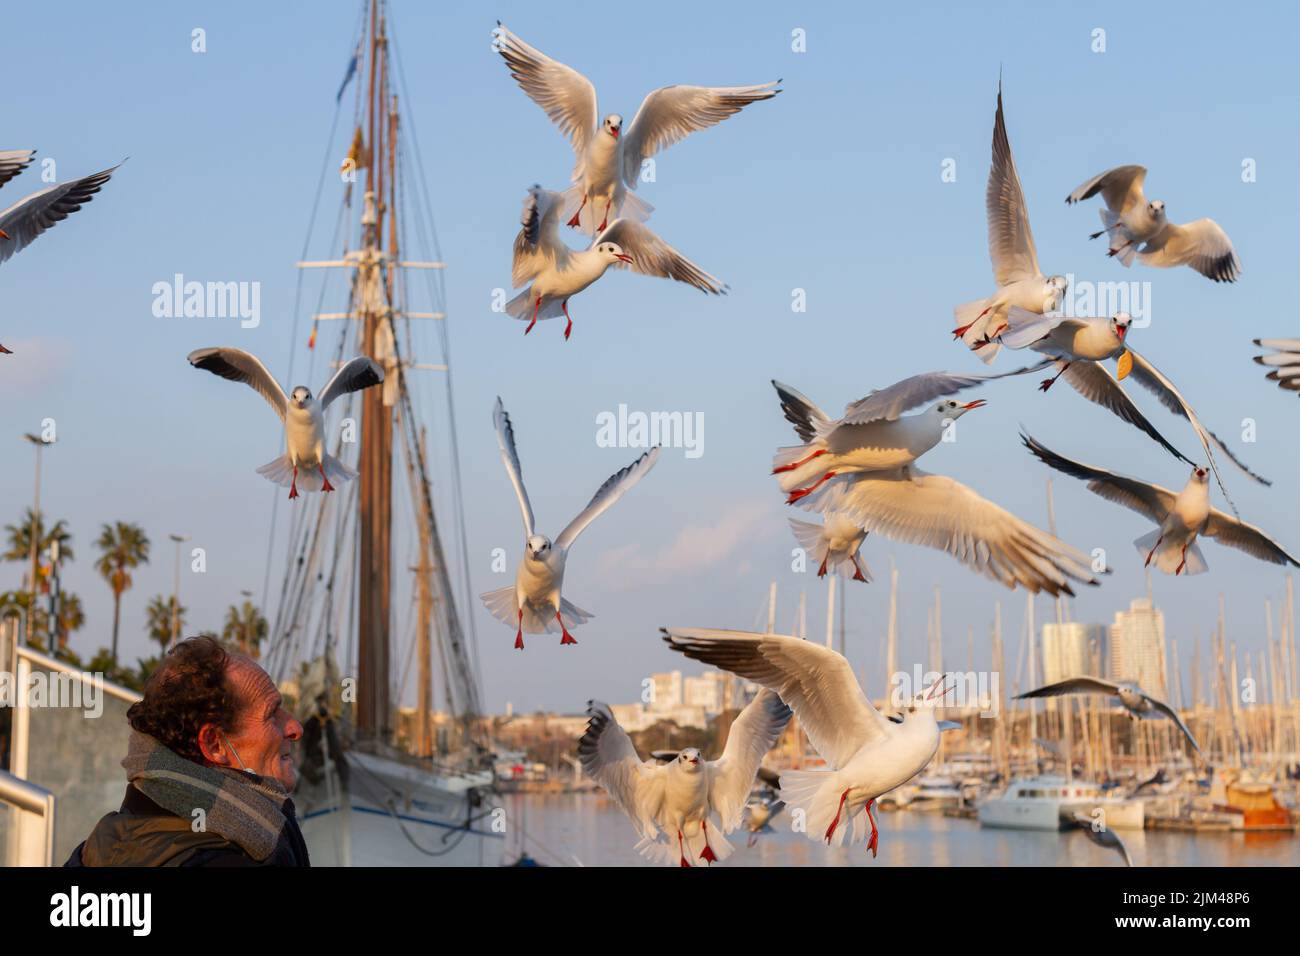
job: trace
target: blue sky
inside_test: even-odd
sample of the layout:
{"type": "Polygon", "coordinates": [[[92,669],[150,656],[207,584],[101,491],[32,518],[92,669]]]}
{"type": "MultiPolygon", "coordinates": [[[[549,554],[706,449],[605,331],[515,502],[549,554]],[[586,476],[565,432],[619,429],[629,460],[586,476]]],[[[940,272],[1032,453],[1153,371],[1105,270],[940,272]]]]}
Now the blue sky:
{"type": "MultiPolygon", "coordinates": [[[[660,624],[752,627],[774,578],[785,629],[804,590],[811,633],[823,627],[825,584],[790,571],[789,515],[768,473],[773,449],[792,440],[768,380],[788,381],[830,410],[911,373],[981,367],[948,336],[953,305],[992,292],[983,202],[998,71],[1003,70],[1008,125],[1044,269],[1092,281],[1149,281],[1153,322],[1132,343],[1178,382],[1205,420],[1276,486],[1267,490],[1224,472],[1243,516],[1300,549],[1294,490],[1296,400],[1262,380],[1250,338],[1300,334],[1290,311],[1300,131],[1292,124],[1295,14],[1280,6],[1226,19],[1218,6],[1014,4],[995,15],[957,4],[873,11],[860,4],[607,5],[596,24],[574,11],[514,3],[455,9],[396,0],[393,15],[444,257],[474,592],[510,582],[489,569],[494,547],[517,559],[523,537],[489,420],[496,394],[510,409],[540,529],[556,535],[606,477],[640,452],[596,445],[596,415],[619,407],[703,413],[703,457],[667,449],[653,474],[582,536],[570,562],[565,595],[597,615],[570,649],[540,635],[519,655],[508,630],[474,605],[488,706],[579,710],[590,697],[632,700],[646,674],[684,665],[656,640],[660,624]],[[550,321],[530,334],[490,308],[493,290],[508,286],[510,248],[527,185],[564,186],[573,161],[567,145],[489,49],[496,17],[533,44],[591,77],[607,110],[631,116],[647,91],[674,82],[729,85],[784,79],[784,93],[660,155],[656,182],[641,186],[659,234],[732,287],[721,299],[666,281],[616,273],[573,300],[574,339],[550,321]],[[1188,270],[1125,270],[1085,237],[1098,226],[1095,204],[1068,208],[1061,199],[1088,176],[1127,161],[1149,166],[1148,195],[1165,200],[1175,221],[1213,216],[1233,238],[1246,270],[1236,286],[1218,286],[1188,270]],[[1257,422],[1258,442],[1239,442],[1244,418],[1257,422]],[[1091,52],[1093,29],[1106,30],[1106,52],[1091,52]],[[1245,158],[1256,160],[1257,182],[1241,182],[1245,158]],[[806,53],[791,51],[794,29],[806,30],[806,53]],[[944,160],[956,160],[956,182],[940,181],[944,160]],[[807,311],[791,311],[793,290],[805,289],[807,311]]],[[[171,531],[187,533],[208,552],[208,571],[181,584],[194,627],[215,627],[241,589],[262,590],[272,490],[253,470],[274,454],[278,425],[255,395],[190,370],[183,357],[196,346],[235,345],[260,354],[278,374],[307,365],[305,324],[292,333],[296,269],[358,8],[354,3],[31,5],[10,10],[0,52],[10,77],[0,148],[37,147],[67,179],[131,158],[96,201],[0,268],[0,340],[19,352],[0,365],[0,521],[14,521],[31,495],[31,452],[18,436],[54,417],[61,441],[46,457],[45,512],[70,522],[78,558],[64,573],[91,618],[73,645],[84,652],[108,642],[112,601],[92,567],[93,542],[102,521],[135,520],[153,536],[156,554],[123,605],[124,657],[147,653],[143,609],[149,596],[171,591],[171,531]],[[261,282],[262,326],[244,331],[230,319],[155,319],[150,288],[178,272],[197,280],[261,282]],[[193,28],[206,29],[207,53],[190,52],[193,28]]],[[[990,406],[962,420],[959,438],[922,462],[1042,525],[1046,471],[1019,448],[1018,423],[1060,453],[1179,488],[1187,470],[1143,436],[1061,386],[1042,397],[1026,379],[984,388],[990,406]]],[[[1025,599],[973,574],[946,555],[870,537],[862,552],[878,581],[848,589],[850,659],[879,687],[891,555],[901,572],[904,661],[924,652],[926,607],[941,586],[946,657],[964,668],[969,627],[982,665],[995,601],[1002,601],[1009,657],[1016,654],[1025,599]]],[[[1281,597],[1284,572],[1207,542],[1208,575],[1153,583],[1185,663],[1213,629],[1219,592],[1227,595],[1229,637],[1245,650],[1263,647],[1264,599],[1281,597]]],[[[1106,547],[1115,573],[1071,605],[1076,619],[1106,621],[1146,588],[1132,541],[1149,527],[1061,475],[1055,483],[1059,535],[1083,549],[1106,547]]],[[[1135,393],[1159,429],[1190,455],[1197,445],[1189,429],[1135,393]]],[[[312,252],[323,255],[342,187],[330,177],[312,252]]],[[[32,170],[3,189],[6,203],[42,185],[32,170]]],[[[17,587],[21,567],[0,567],[0,587],[17,587]]],[[[442,390],[426,378],[417,388],[432,403],[442,390]]]]}

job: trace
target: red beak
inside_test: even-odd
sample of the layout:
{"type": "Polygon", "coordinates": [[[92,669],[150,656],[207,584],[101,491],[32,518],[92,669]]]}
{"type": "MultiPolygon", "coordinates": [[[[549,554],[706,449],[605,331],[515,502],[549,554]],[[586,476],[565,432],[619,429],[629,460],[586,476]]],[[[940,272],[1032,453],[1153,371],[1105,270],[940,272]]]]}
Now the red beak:
{"type": "Polygon", "coordinates": [[[631,257],[625,254],[619,254],[615,257],[624,262],[631,263],[633,262],[631,257]]]}
{"type": "Polygon", "coordinates": [[[962,406],[967,410],[972,410],[986,405],[988,403],[984,400],[976,400],[965,404],[962,406]]]}
{"type": "Polygon", "coordinates": [[[1118,329],[1118,335],[1121,341],[1124,341],[1126,337],[1128,329],[1128,326],[1119,326],[1118,329]]]}
{"type": "Polygon", "coordinates": [[[0,239],[6,239],[6,240],[11,238],[8,233],[1,229],[0,230],[0,239]]]}
{"type": "Polygon", "coordinates": [[[618,128],[611,128],[611,135],[616,139],[618,139],[620,134],[618,128]]]}
{"type": "Polygon", "coordinates": [[[12,354],[12,351],[0,344],[0,354],[12,354]]]}

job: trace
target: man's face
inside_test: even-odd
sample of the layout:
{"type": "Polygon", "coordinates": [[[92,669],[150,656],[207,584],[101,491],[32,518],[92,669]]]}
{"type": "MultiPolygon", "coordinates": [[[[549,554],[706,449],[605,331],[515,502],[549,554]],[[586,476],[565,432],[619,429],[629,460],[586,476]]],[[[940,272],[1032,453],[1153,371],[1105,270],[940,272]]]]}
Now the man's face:
{"type": "Polygon", "coordinates": [[[292,791],[297,781],[297,773],[291,753],[291,742],[302,737],[303,729],[298,720],[284,708],[280,693],[267,673],[251,659],[231,654],[227,668],[227,683],[233,693],[236,713],[234,730],[226,736],[246,768],[260,775],[278,780],[287,790],[292,791]]]}

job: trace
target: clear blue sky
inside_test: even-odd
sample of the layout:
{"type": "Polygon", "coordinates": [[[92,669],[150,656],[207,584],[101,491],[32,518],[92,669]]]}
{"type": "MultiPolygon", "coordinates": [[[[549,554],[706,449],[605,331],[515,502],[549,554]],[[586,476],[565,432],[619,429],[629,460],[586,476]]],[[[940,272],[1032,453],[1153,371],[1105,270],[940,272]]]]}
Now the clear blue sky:
{"type": "MultiPolygon", "coordinates": [[[[394,15],[445,259],[474,592],[509,583],[488,570],[492,548],[506,548],[512,569],[522,545],[517,509],[498,459],[489,414],[498,393],[511,412],[540,528],[555,535],[605,478],[638,452],[596,447],[595,415],[619,407],[704,413],[705,455],[693,461],[670,449],[646,481],[583,535],[571,559],[565,594],[597,615],[570,649],[536,636],[523,655],[511,649],[513,635],[475,604],[488,706],[578,711],[590,697],[632,700],[647,673],[685,665],[657,641],[660,624],[751,627],[774,577],[787,629],[801,588],[808,593],[810,632],[822,629],[826,585],[791,571],[786,509],[768,473],[773,449],[792,440],[768,381],[778,377],[832,409],[912,372],[980,368],[948,335],[953,305],[992,291],[983,202],[998,70],[1003,69],[1008,124],[1044,269],[1094,281],[1149,280],[1154,320],[1133,342],[1176,380],[1207,421],[1277,485],[1265,490],[1225,471],[1242,514],[1300,550],[1294,486],[1296,399],[1267,384],[1252,361],[1251,337],[1300,334],[1291,310],[1300,133],[1293,121],[1295,14],[1279,4],[1225,19],[1220,5],[1008,4],[995,16],[962,3],[879,10],[860,4],[606,4],[597,23],[568,8],[512,3],[476,9],[395,1],[394,15]],[[493,288],[505,287],[522,191],[533,182],[563,187],[573,161],[567,145],[489,49],[497,16],[530,42],[592,78],[603,109],[631,117],[647,90],[674,82],[728,85],[784,79],[785,93],[661,154],[657,183],[642,185],[658,233],[732,287],[718,300],[670,282],[617,273],[573,301],[574,339],[551,321],[524,338],[519,324],[489,310],[493,288]],[[1125,270],[1085,237],[1098,226],[1095,205],[1068,208],[1061,199],[1087,176],[1128,161],[1149,166],[1148,189],[1178,221],[1213,216],[1235,240],[1246,273],[1236,286],[1218,286],[1188,270],[1125,270]],[[1259,423],[1255,445],[1236,440],[1245,417],[1259,423]],[[1257,160],[1258,182],[1241,182],[1242,159],[1257,160]],[[1106,29],[1106,53],[1091,52],[1093,28],[1106,29]],[[806,30],[807,53],[791,52],[793,29],[806,30]],[[944,159],[956,159],[957,182],[940,182],[944,159]],[[793,289],[806,289],[807,312],[791,312],[793,289]]],[[[124,657],[145,655],[144,603],[171,588],[171,531],[186,532],[208,551],[208,572],[181,584],[193,626],[215,628],[241,589],[262,590],[271,489],[253,470],[273,455],[277,424],[256,396],[190,370],[183,358],[194,347],[227,343],[257,352],[282,374],[292,346],[305,367],[305,328],[292,340],[295,273],[358,3],[32,4],[8,10],[0,57],[10,78],[0,148],[38,147],[66,179],[131,158],[96,201],[0,268],[0,340],[21,352],[0,362],[0,521],[14,521],[31,495],[31,452],[18,436],[55,417],[61,442],[48,453],[43,507],[72,525],[77,560],[65,573],[91,618],[73,645],[84,653],[108,642],[112,601],[91,565],[99,524],[118,519],[140,522],[154,538],[155,556],[124,601],[124,657]],[[262,327],[243,331],[229,320],[153,318],[151,285],[180,271],[190,278],[262,282],[262,327]],[[192,28],[207,30],[207,53],[190,52],[192,28]]],[[[1017,423],[1066,455],[1180,488],[1187,470],[1143,436],[1061,386],[1045,397],[1023,379],[984,389],[989,406],[961,421],[960,441],[933,451],[923,466],[953,476],[1037,523],[1045,523],[1044,471],[1018,446],[1017,423]]],[[[870,538],[862,552],[878,581],[848,589],[850,657],[879,686],[891,554],[902,572],[903,660],[923,653],[926,606],[941,585],[948,661],[965,667],[968,626],[983,664],[994,601],[1003,601],[1009,657],[1016,652],[1024,598],[975,575],[944,554],[870,538]]],[[[1263,647],[1263,600],[1283,593],[1283,571],[1207,542],[1208,575],[1154,583],[1185,662],[1213,629],[1218,593],[1227,594],[1230,638],[1246,649],[1263,647]]],[[[1105,621],[1145,589],[1132,542],[1148,525],[1061,475],[1055,485],[1060,536],[1082,548],[1107,547],[1115,573],[1072,605],[1076,619],[1105,621]]],[[[1191,431],[1141,394],[1136,400],[1184,452],[1198,448],[1191,431]]],[[[41,185],[32,171],[3,188],[5,204],[41,185]]],[[[340,187],[329,185],[321,212],[329,227],[340,187]]],[[[0,568],[0,587],[17,587],[21,567],[0,568]]]]}

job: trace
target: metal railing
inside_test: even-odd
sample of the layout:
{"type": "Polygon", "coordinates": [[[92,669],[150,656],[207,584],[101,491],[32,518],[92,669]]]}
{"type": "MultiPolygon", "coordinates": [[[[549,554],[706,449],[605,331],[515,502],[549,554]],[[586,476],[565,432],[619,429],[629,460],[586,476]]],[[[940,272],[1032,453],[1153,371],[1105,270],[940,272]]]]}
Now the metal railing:
{"type": "Polygon", "coordinates": [[[0,804],[9,807],[11,814],[7,834],[5,858],[5,866],[52,866],[54,861],[55,795],[49,790],[19,778],[4,770],[0,770],[0,804]]]}

